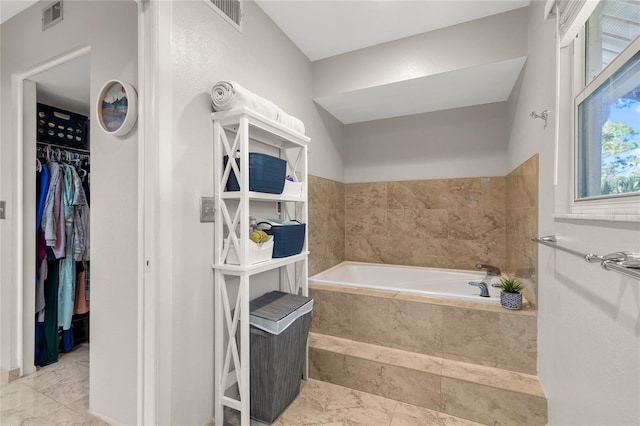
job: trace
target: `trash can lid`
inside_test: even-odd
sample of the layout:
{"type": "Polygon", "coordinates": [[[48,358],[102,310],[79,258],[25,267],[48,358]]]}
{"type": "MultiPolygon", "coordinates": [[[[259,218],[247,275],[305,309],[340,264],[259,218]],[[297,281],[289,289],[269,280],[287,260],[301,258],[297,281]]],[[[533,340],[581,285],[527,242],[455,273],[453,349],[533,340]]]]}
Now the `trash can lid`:
{"type": "Polygon", "coordinates": [[[313,299],[303,296],[277,291],[273,291],[263,295],[250,302],[250,324],[264,331],[277,335],[281,333],[285,330],[298,318],[312,311],[313,303],[313,299]]]}

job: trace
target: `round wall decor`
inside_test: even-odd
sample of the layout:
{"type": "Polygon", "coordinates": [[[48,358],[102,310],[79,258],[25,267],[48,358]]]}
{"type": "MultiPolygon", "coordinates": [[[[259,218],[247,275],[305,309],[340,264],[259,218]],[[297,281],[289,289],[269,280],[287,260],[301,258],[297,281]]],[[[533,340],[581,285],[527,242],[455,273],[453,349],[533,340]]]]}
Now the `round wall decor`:
{"type": "Polygon", "coordinates": [[[96,111],[98,122],[103,130],[107,133],[116,136],[124,136],[132,130],[137,120],[137,94],[132,85],[118,80],[110,80],[104,84],[100,92],[96,105],[96,111]]]}

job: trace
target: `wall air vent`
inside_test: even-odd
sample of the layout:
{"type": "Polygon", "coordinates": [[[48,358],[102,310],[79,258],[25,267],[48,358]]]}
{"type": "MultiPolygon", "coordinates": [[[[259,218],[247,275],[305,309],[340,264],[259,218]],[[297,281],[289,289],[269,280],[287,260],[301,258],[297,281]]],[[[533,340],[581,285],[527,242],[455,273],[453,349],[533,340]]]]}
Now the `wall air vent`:
{"type": "Polygon", "coordinates": [[[237,29],[242,32],[242,4],[241,0],[203,0],[213,9],[220,14],[220,15],[237,29]]]}
{"type": "Polygon", "coordinates": [[[62,0],[58,0],[50,4],[42,9],[42,31],[43,31],[62,21],[63,19],[63,4],[62,0]]]}

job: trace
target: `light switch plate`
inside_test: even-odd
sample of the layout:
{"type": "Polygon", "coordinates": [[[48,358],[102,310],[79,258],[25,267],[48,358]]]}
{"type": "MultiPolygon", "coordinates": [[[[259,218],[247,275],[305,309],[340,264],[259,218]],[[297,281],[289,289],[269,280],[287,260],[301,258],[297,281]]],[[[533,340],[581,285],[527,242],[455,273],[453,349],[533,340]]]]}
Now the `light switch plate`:
{"type": "Polygon", "coordinates": [[[2,200],[0,200],[0,219],[6,219],[6,211],[5,213],[6,207],[6,201],[2,200]]]}
{"type": "Polygon", "coordinates": [[[214,222],[215,218],[215,202],[213,197],[200,197],[200,222],[205,223],[214,222]]]}

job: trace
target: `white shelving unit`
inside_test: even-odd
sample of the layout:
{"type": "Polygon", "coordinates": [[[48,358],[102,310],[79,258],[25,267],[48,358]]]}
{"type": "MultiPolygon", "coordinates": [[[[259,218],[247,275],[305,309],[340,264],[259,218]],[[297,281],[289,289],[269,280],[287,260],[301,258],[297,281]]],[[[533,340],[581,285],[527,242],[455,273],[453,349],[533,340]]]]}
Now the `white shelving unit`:
{"type": "Polygon", "coordinates": [[[215,316],[215,425],[223,425],[225,406],[239,411],[242,425],[249,425],[250,413],[250,372],[249,307],[251,282],[267,271],[279,270],[279,290],[308,296],[308,230],[305,234],[303,250],[300,254],[253,264],[249,264],[249,219],[251,210],[256,203],[270,202],[280,207],[281,219],[294,219],[306,224],[308,220],[307,196],[308,184],[307,171],[309,138],[285,127],[247,108],[242,108],[212,114],[214,129],[214,175],[215,219],[214,252],[215,316]],[[293,176],[296,182],[302,182],[301,195],[271,194],[249,191],[249,149],[261,145],[277,156],[287,161],[287,174],[293,176]],[[226,191],[227,180],[233,170],[238,180],[241,191],[226,191]],[[240,263],[235,265],[225,263],[231,246],[237,253],[240,263]],[[239,151],[240,162],[239,171],[235,161],[228,161],[225,168],[222,159],[226,154],[232,160],[239,151]]]}

